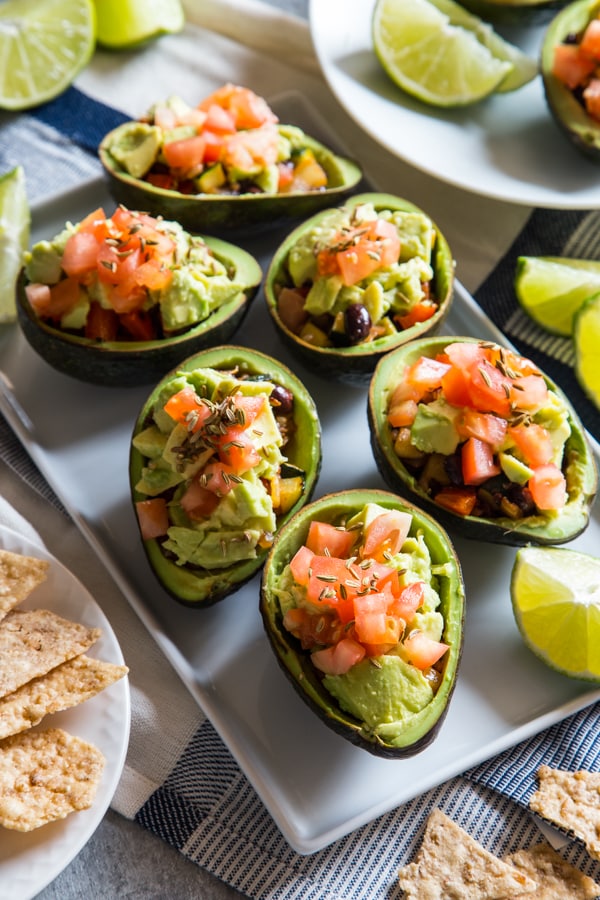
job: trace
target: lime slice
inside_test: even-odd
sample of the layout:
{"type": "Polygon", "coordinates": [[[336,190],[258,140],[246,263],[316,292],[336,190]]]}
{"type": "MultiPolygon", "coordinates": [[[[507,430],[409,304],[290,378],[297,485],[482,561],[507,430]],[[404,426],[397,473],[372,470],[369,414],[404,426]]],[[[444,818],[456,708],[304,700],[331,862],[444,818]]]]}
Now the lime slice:
{"type": "Polygon", "coordinates": [[[176,33],[182,30],[185,20],[184,13],[180,0],[96,0],[97,12],[97,42],[108,49],[124,49],[131,48],[165,34],[176,33]]]}
{"type": "Polygon", "coordinates": [[[600,559],[569,549],[550,547],[538,547],[530,545],[519,550],[516,555],[511,582],[511,597],[516,623],[527,646],[549,666],[570,677],[600,682],[600,559]]]}
{"type": "Polygon", "coordinates": [[[600,292],[585,301],[575,316],[573,335],[576,356],[575,361],[575,370],[576,376],[583,389],[593,403],[600,409],[600,292]]]}
{"type": "Polygon", "coordinates": [[[68,87],[91,58],[95,45],[95,10],[92,0],[6,0],[0,4],[0,109],[21,110],[36,106],[57,96],[68,87]]]}
{"type": "Polygon", "coordinates": [[[19,166],[0,177],[0,323],[11,322],[16,318],[15,289],[18,274],[22,266],[23,252],[28,248],[30,229],[30,213],[27,198],[23,168],[19,166]]]}
{"type": "Polygon", "coordinates": [[[556,257],[538,257],[520,256],[517,261],[514,284],[517,298],[522,307],[531,318],[548,331],[565,336],[571,336],[573,328],[573,317],[584,301],[593,294],[600,291],[600,261],[595,261],[556,257]]]}
{"type": "Polygon", "coordinates": [[[472,31],[483,45],[488,48],[496,59],[505,61],[511,64],[512,68],[496,88],[496,92],[508,92],[518,89],[534,79],[539,71],[538,62],[527,55],[521,49],[502,38],[489,23],[484,21],[464,8],[453,0],[430,0],[437,8],[447,16],[452,24],[472,31]]]}
{"type": "MultiPolygon", "coordinates": [[[[445,0],[444,10],[429,0],[377,0],[372,21],[373,45],[376,54],[387,74],[400,88],[429,105],[445,107],[462,106],[477,102],[493,93],[514,69],[512,63],[496,57],[492,51],[480,41],[474,31],[455,23],[450,13],[457,4],[445,0]]],[[[466,12],[459,7],[458,20],[466,21],[466,12]]]]}

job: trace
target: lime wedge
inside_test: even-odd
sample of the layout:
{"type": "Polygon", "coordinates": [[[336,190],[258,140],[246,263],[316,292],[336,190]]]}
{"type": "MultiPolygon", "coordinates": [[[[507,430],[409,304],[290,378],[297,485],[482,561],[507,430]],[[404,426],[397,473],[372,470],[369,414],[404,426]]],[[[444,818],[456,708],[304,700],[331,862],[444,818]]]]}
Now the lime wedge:
{"type": "Polygon", "coordinates": [[[464,106],[479,101],[498,89],[514,72],[514,62],[496,56],[497,42],[491,40],[481,21],[450,0],[421,0],[377,0],[372,21],[373,46],[380,63],[389,76],[400,88],[429,105],[444,107],[464,106]],[[478,31],[485,33],[488,46],[479,38],[475,25],[482,26],[478,31]]]}
{"type": "Polygon", "coordinates": [[[54,98],[67,88],[91,58],[95,45],[95,10],[92,0],[6,0],[0,4],[0,108],[15,110],[27,109],[54,98]]]}
{"type": "Polygon", "coordinates": [[[176,33],[182,30],[185,20],[184,13],[180,0],[96,0],[97,18],[97,43],[108,49],[128,49],[165,34],[176,33]]]}
{"type": "Polygon", "coordinates": [[[430,0],[437,8],[447,16],[452,24],[466,29],[473,32],[481,43],[488,48],[496,59],[505,61],[511,64],[512,68],[496,88],[496,92],[508,92],[518,89],[534,79],[539,71],[538,62],[527,55],[521,49],[502,38],[489,23],[484,21],[464,8],[453,0],[430,0]]]}
{"type": "Polygon", "coordinates": [[[511,577],[511,596],[515,620],[526,645],[549,666],[570,677],[600,682],[600,559],[571,549],[529,546],[521,548],[517,553],[511,577]]]}
{"type": "Polygon", "coordinates": [[[520,256],[517,261],[514,284],[517,298],[524,311],[541,326],[550,332],[565,336],[571,336],[573,328],[573,317],[584,301],[593,294],[600,291],[600,261],[555,257],[540,257],[520,256]]]}
{"type": "Polygon", "coordinates": [[[24,170],[19,166],[0,177],[0,323],[13,322],[16,317],[15,290],[17,277],[22,266],[22,257],[29,244],[30,224],[30,214],[26,192],[24,170]]]}
{"type": "Polygon", "coordinates": [[[594,404],[600,409],[600,292],[585,301],[575,316],[573,334],[575,350],[575,370],[576,376],[583,390],[594,404]]]}

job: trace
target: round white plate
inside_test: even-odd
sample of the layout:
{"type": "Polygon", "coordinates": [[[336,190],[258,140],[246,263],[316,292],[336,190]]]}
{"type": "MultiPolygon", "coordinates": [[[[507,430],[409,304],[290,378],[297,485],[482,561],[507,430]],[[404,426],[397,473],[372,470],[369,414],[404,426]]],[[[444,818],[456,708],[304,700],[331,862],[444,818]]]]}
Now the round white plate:
{"type": "MultiPolygon", "coordinates": [[[[347,0],[310,0],[309,12],[310,28],[315,50],[325,78],[336,97],[349,115],[373,138],[389,151],[418,168],[450,184],[484,196],[525,205],[562,209],[591,209],[600,206],[600,166],[590,161],[571,146],[550,115],[545,102],[541,76],[516,92],[495,95],[472,107],[450,111],[428,107],[412,99],[393,84],[381,67],[372,49],[371,20],[376,0],[353,0],[351,12],[347,0]]],[[[539,55],[544,26],[501,33],[537,59],[539,55]]]]}
{"type": "MultiPolygon", "coordinates": [[[[0,895],[3,900],[26,900],[36,895],[54,879],[78,853],[99,825],[111,801],[123,768],[128,744],[130,723],[130,702],[128,681],[126,676],[91,699],[72,709],[45,718],[38,728],[59,727],[94,744],[103,752],[106,761],[102,779],[93,805],[87,810],[76,812],[64,819],[27,833],[22,833],[0,828],[0,895]]],[[[47,608],[62,616],[102,630],[101,638],[89,649],[89,655],[117,664],[123,664],[122,653],[110,624],[97,604],[81,583],[49,553],[8,528],[0,526],[0,547],[7,550],[50,560],[47,578],[19,608],[47,608]]]]}

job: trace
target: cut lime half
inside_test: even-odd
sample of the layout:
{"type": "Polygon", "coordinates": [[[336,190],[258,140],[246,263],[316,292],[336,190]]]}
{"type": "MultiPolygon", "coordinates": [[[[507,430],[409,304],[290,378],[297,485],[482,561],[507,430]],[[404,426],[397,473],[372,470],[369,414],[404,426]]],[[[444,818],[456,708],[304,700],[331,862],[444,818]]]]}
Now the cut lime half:
{"type": "Polygon", "coordinates": [[[585,300],[600,290],[600,261],[575,259],[573,258],[520,256],[517,261],[514,283],[517,298],[524,311],[542,327],[550,332],[565,336],[572,335],[574,316],[585,300]]]}
{"type": "Polygon", "coordinates": [[[570,677],[592,681],[600,681],[600,559],[571,549],[548,547],[538,547],[531,545],[517,551],[511,579],[511,598],[516,622],[527,647],[550,667],[570,677]]]}
{"type": "Polygon", "coordinates": [[[97,20],[97,40],[99,45],[109,49],[130,49],[165,34],[177,33],[183,29],[185,18],[180,0],[96,0],[97,20]]]}
{"type": "Polygon", "coordinates": [[[24,170],[19,166],[0,177],[0,324],[16,320],[15,290],[17,278],[23,263],[23,253],[28,248],[30,232],[30,214],[26,192],[24,170]]]}
{"type": "Polygon", "coordinates": [[[373,46],[380,63],[389,76],[400,88],[428,105],[443,107],[465,106],[479,101],[498,90],[512,89],[509,84],[522,84],[531,77],[529,70],[517,73],[517,61],[523,54],[508,45],[487,26],[452,0],[377,0],[372,21],[373,46]]]}
{"type": "Polygon", "coordinates": [[[95,47],[95,9],[92,0],[6,0],[0,4],[0,109],[19,110],[30,108],[54,98],[67,88],[90,59],[95,47]]]}
{"type": "Polygon", "coordinates": [[[573,335],[575,350],[575,370],[576,376],[583,390],[599,410],[600,408],[600,292],[585,301],[575,316],[573,335]]]}

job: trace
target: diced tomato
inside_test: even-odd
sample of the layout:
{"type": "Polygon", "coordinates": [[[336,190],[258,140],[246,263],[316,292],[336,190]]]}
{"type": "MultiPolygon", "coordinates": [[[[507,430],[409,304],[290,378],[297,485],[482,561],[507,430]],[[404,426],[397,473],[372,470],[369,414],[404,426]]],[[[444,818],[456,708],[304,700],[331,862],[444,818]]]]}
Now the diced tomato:
{"type": "Polygon", "coordinates": [[[187,386],[172,395],[166,402],[163,408],[166,413],[175,421],[185,425],[192,432],[197,431],[211,414],[211,409],[202,400],[191,386],[187,386]]]}
{"type": "Polygon", "coordinates": [[[428,320],[435,314],[438,308],[438,304],[428,298],[417,303],[411,308],[409,312],[404,315],[395,317],[402,329],[407,329],[415,325],[428,320]]]}
{"type": "Polygon", "coordinates": [[[194,478],[190,483],[185,492],[181,497],[180,504],[183,510],[194,520],[201,520],[210,516],[214,511],[220,502],[220,498],[214,492],[209,490],[202,485],[198,478],[194,478]]]}
{"type": "Polygon", "coordinates": [[[449,648],[448,644],[436,641],[419,631],[415,631],[413,634],[406,638],[403,645],[408,661],[418,668],[423,670],[432,666],[446,653],[449,648]]]}
{"type": "Polygon", "coordinates": [[[290,563],[291,572],[295,581],[300,585],[304,586],[308,585],[310,574],[310,567],[314,554],[306,545],[302,545],[295,554],[290,563]]]}
{"type": "Polygon", "coordinates": [[[261,457],[251,437],[245,428],[231,426],[219,441],[219,458],[233,473],[241,474],[255,467],[260,461],[261,457]]]}
{"type": "Polygon", "coordinates": [[[506,436],[507,428],[507,421],[499,416],[487,413],[482,413],[466,406],[457,424],[457,429],[461,437],[475,437],[487,443],[496,450],[501,446],[506,436]]]}
{"type": "Polygon", "coordinates": [[[161,291],[167,288],[172,279],[172,270],[168,268],[157,258],[152,258],[138,266],[133,274],[133,279],[136,284],[146,288],[151,291],[161,291]]]}
{"type": "MultiPolygon", "coordinates": [[[[122,327],[134,341],[149,341],[157,339],[158,336],[155,324],[149,313],[142,311],[134,311],[121,314],[118,318],[122,327]]],[[[118,315],[112,311],[115,316],[118,315]]]]}
{"type": "Polygon", "coordinates": [[[203,163],[206,143],[205,139],[203,135],[197,135],[163,144],[163,151],[166,162],[169,167],[183,173],[195,173],[200,170],[203,163]]]}
{"type": "Polygon", "coordinates": [[[290,190],[294,180],[294,168],[292,162],[279,162],[277,165],[279,174],[278,181],[278,193],[284,193],[290,190]]]}
{"type": "Polygon", "coordinates": [[[76,231],[70,236],[65,245],[61,264],[62,268],[68,276],[79,276],[95,268],[99,245],[97,240],[93,233],[86,231],[76,231]]]}
{"type": "Polygon", "coordinates": [[[384,560],[386,554],[394,554],[400,551],[408,535],[412,522],[412,514],[398,510],[390,510],[375,517],[365,528],[362,550],[362,557],[367,558],[372,557],[380,561],[384,560]]]}
{"type": "Polygon", "coordinates": [[[423,395],[421,389],[416,385],[410,382],[404,376],[398,383],[394,389],[389,404],[389,410],[395,406],[401,404],[407,400],[419,401],[423,395]]]}
{"type": "Polygon", "coordinates": [[[203,478],[203,484],[208,490],[213,492],[220,497],[228,494],[235,487],[235,482],[230,476],[236,474],[230,467],[219,461],[211,461],[205,467],[202,474],[203,478]]]}
{"type": "Polygon", "coordinates": [[[468,407],[471,403],[471,399],[469,391],[470,379],[468,370],[452,365],[442,377],[441,382],[442,391],[445,397],[450,404],[460,407],[468,407]]]}
{"type": "Polygon", "coordinates": [[[455,486],[448,486],[440,489],[435,495],[435,502],[444,508],[458,515],[468,516],[472,513],[477,501],[476,492],[471,488],[463,488],[455,486]]]}
{"type": "Polygon", "coordinates": [[[141,533],[143,540],[148,540],[157,538],[167,534],[169,523],[168,510],[165,498],[158,497],[136,502],[135,506],[141,533]]]}
{"type": "Polygon", "coordinates": [[[204,128],[215,134],[220,134],[233,133],[237,130],[235,116],[226,109],[216,103],[212,103],[206,109],[206,118],[204,124],[204,128]]]}
{"type": "Polygon", "coordinates": [[[512,391],[512,380],[487,360],[483,359],[475,364],[471,364],[469,371],[469,394],[472,406],[481,411],[494,413],[506,418],[510,414],[512,391]]]}
{"type": "Polygon", "coordinates": [[[267,122],[276,123],[278,119],[264,99],[246,87],[228,83],[212,93],[199,104],[199,109],[208,110],[212,105],[216,104],[232,113],[237,129],[256,128],[267,122]]]}
{"type": "Polygon", "coordinates": [[[253,395],[245,395],[239,392],[234,395],[234,401],[237,408],[242,410],[244,414],[244,423],[246,427],[252,424],[264,410],[267,399],[264,394],[253,395]]]}
{"type": "Polygon", "coordinates": [[[583,92],[583,100],[587,111],[590,116],[600,119],[600,78],[591,78],[583,92]]]}
{"type": "Polygon", "coordinates": [[[430,392],[436,390],[441,387],[443,378],[451,368],[449,364],[423,355],[406,369],[404,375],[404,380],[418,391],[420,399],[430,392]]]}
{"type": "Polygon", "coordinates": [[[355,228],[353,232],[340,234],[333,244],[319,253],[317,259],[320,274],[333,274],[337,271],[345,285],[350,286],[356,284],[381,268],[389,267],[398,261],[400,250],[400,239],[395,224],[382,219],[378,219],[371,223],[365,223],[355,228]]]}
{"type": "Polygon", "coordinates": [[[547,429],[539,424],[533,422],[528,425],[518,425],[509,427],[508,436],[512,440],[522,456],[526,464],[533,467],[544,465],[552,460],[554,452],[553,445],[547,429]]]}
{"type": "Polygon", "coordinates": [[[446,345],[444,352],[448,362],[452,365],[460,369],[469,369],[473,364],[477,364],[481,362],[486,358],[485,349],[480,343],[472,342],[457,341],[446,345]]]}
{"type": "Polygon", "coordinates": [[[468,439],[462,446],[461,455],[462,474],[465,485],[478,485],[501,473],[501,467],[495,462],[492,448],[485,442],[473,437],[468,439]]]}
{"type": "Polygon", "coordinates": [[[542,376],[533,374],[519,377],[513,380],[511,391],[511,395],[515,408],[529,411],[536,410],[543,406],[547,400],[548,390],[545,380],[542,376]]]}
{"type": "Polygon", "coordinates": [[[335,675],[345,674],[354,665],[361,661],[365,655],[365,648],[359,643],[350,638],[343,638],[334,646],[315,651],[311,655],[311,659],[315,667],[326,674],[335,675]]]}
{"type": "Polygon", "coordinates": [[[258,128],[246,131],[239,131],[233,134],[224,136],[221,155],[221,159],[226,166],[244,172],[251,173],[275,164],[279,153],[279,135],[275,126],[267,123],[258,128]]]}
{"type": "Polygon", "coordinates": [[[286,611],[283,618],[283,624],[285,628],[300,640],[303,649],[311,649],[317,646],[337,644],[344,635],[344,629],[338,617],[333,613],[329,614],[322,612],[311,614],[306,608],[298,607],[286,611]]]}
{"type": "Polygon", "coordinates": [[[345,529],[334,526],[329,523],[315,520],[310,522],[306,545],[315,555],[323,556],[327,555],[341,559],[345,559],[351,555],[352,548],[356,539],[356,533],[345,529]]]}
{"type": "Polygon", "coordinates": [[[109,227],[104,208],[100,207],[90,213],[81,220],[78,227],[80,233],[84,232],[92,234],[98,242],[105,240],[109,233],[109,227]]]}
{"type": "Polygon", "coordinates": [[[47,316],[51,301],[50,285],[33,282],[25,285],[25,293],[30,304],[38,316],[47,316]]]}
{"type": "Polygon", "coordinates": [[[357,595],[354,599],[354,626],[357,637],[361,643],[372,644],[390,644],[395,645],[400,639],[402,624],[398,618],[388,613],[388,597],[382,593],[371,593],[363,595],[357,595]]]}
{"type": "Polygon", "coordinates": [[[150,172],[145,176],[145,180],[149,183],[161,189],[170,190],[176,189],[176,180],[172,174],[166,173],[156,173],[150,172]]]}
{"type": "Polygon", "coordinates": [[[48,317],[59,319],[66,313],[70,311],[76,304],[80,296],[80,287],[77,279],[68,277],[60,281],[54,285],[50,286],[50,302],[44,313],[48,317]]]}
{"type": "Polygon", "coordinates": [[[600,61],[600,18],[596,17],[591,20],[587,25],[579,43],[579,47],[582,54],[596,61],[600,61]]]}
{"type": "Polygon", "coordinates": [[[555,46],[554,50],[552,74],[572,91],[583,84],[596,68],[597,62],[593,59],[583,54],[577,44],[566,44],[560,43],[555,46]]]}
{"type": "Polygon", "coordinates": [[[421,581],[415,581],[403,587],[398,597],[394,598],[388,608],[388,612],[392,615],[408,624],[411,622],[417,609],[422,605],[424,598],[424,583],[421,581]]]}
{"type": "Polygon", "coordinates": [[[299,333],[302,326],[308,319],[308,314],[304,307],[306,297],[301,291],[284,287],[280,292],[277,301],[277,307],[280,318],[285,327],[286,327],[295,334],[299,333]]]}
{"type": "Polygon", "coordinates": [[[309,580],[307,587],[307,598],[312,603],[329,607],[336,610],[342,622],[346,623],[352,620],[354,612],[353,603],[353,598],[357,591],[359,582],[356,574],[352,568],[347,568],[346,561],[334,557],[322,556],[315,554],[311,560],[309,580]]]}
{"type": "Polygon", "coordinates": [[[416,417],[418,409],[416,401],[412,399],[407,399],[390,407],[388,414],[388,422],[393,427],[400,427],[412,425],[416,417]]]}
{"type": "Polygon", "coordinates": [[[541,510],[554,510],[563,508],[567,500],[566,480],[560,469],[553,463],[548,463],[534,469],[533,473],[528,482],[528,487],[535,505],[541,510]]]}
{"type": "Polygon", "coordinates": [[[118,334],[119,324],[119,318],[114,310],[102,307],[98,302],[92,302],[86,320],[84,332],[86,338],[96,340],[107,342],[116,340],[118,334]]]}

